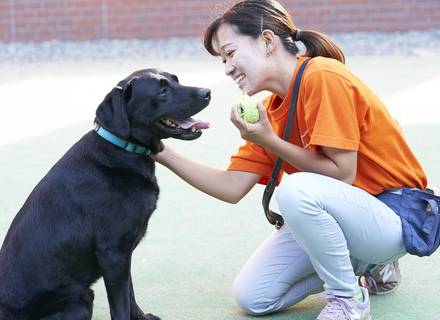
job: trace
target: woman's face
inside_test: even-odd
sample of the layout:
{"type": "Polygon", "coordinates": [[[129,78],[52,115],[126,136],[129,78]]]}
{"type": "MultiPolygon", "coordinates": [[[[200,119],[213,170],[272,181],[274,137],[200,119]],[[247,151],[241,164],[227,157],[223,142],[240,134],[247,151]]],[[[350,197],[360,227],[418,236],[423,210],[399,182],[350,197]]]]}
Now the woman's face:
{"type": "Polygon", "coordinates": [[[223,23],[217,30],[215,40],[224,64],[225,64],[225,74],[233,79],[238,85],[239,89],[243,92],[248,92],[249,96],[266,89],[264,86],[265,80],[268,75],[269,70],[267,60],[267,55],[264,41],[262,37],[255,39],[249,36],[240,35],[228,24],[223,23]]]}

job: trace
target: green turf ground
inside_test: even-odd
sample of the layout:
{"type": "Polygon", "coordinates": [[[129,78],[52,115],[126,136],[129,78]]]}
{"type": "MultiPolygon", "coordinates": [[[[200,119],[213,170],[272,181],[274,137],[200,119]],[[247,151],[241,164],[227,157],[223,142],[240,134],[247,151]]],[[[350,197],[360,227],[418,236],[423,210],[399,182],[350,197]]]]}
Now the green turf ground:
{"type": "MultiPolygon", "coordinates": [[[[212,122],[212,128],[206,131],[199,140],[191,142],[168,141],[174,148],[203,163],[222,168],[228,165],[230,156],[242,142],[238,133],[229,120],[230,105],[240,94],[233,81],[224,76],[220,60],[207,60],[198,62],[172,61],[123,62],[112,65],[105,63],[11,67],[0,67],[0,92],[3,102],[0,107],[0,240],[4,237],[11,221],[34,186],[65,151],[84,134],[92,128],[95,108],[114,84],[134,70],[146,67],[158,66],[182,76],[181,82],[186,85],[207,86],[211,88],[213,98],[210,106],[199,117],[212,122]]],[[[151,219],[147,236],[134,252],[132,271],[137,301],[144,311],[159,315],[162,319],[183,320],[234,320],[252,318],[239,310],[233,301],[231,287],[234,277],[252,252],[274,229],[266,221],[261,206],[262,187],[258,186],[237,205],[230,205],[211,198],[188,186],[162,167],[158,166],[157,174],[161,190],[158,208],[151,219]]],[[[371,297],[372,319],[440,319],[440,253],[428,258],[418,258],[410,256],[401,259],[402,285],[396,293],[380,297],[371,297]]],[[[405,57],[347,58],[347,65],[385,100],[436,79],[440,74],[440,55],[425,58],[405,57]]],[[[440,154],[440,118],[438,113],[426,115],[426,123],[408,123],[403,126],[409,143],[425,169],[431,185],[440,186],[440,170],[438,158],[440,154]]],[[[327,301],[307,299],[290,309],[268,316],[263,319],[314,319],[327,301]]],[[[110,319],[103,282],[94,285],[95,297],[94,320],[110,319]]],[[[427,97],[423,96],[410,110],[416,115],[423,113],[427,97]]],[[[439,90],[431,92],[436,109],[440,110],[440,101],[436,96],[439,90]]]]}

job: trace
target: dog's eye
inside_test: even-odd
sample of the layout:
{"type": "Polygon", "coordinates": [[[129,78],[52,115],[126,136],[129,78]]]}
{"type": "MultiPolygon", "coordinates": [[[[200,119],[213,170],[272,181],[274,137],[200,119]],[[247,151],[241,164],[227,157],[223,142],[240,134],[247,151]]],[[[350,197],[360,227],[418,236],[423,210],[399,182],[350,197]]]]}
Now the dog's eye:
{"type": "Polygon", "coordinates": [[[162,79],[161,81],[160,79],[160,84],[161,88],[159,92],[159,95],[163,95],[167,93],[168,89],[168,83],[167,81],[162,79]]]}

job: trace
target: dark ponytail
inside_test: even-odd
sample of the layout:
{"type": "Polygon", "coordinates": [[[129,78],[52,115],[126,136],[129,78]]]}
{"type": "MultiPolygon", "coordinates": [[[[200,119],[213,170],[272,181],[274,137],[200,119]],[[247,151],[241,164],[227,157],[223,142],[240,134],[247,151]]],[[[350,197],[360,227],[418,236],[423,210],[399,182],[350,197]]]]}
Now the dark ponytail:
{"type": "Polygon", "coordinates": [[[316,31],[310,30],[301,30],[300,35],[298,41],[303,42],[306,48],[305,56],[310,57],[314,57],[319,56],[331,58],[335,59],[345,64],[345,57],[342,51],[338,45],[326,36],[316,31]]]}
{"type": "Polygon", "coordinates": [[[298,54],[299,50],[295,41],[299,41],[303,42],[306,48],[305,56],[312,57],[322,56],[335,59],[345,64],[345,58],[343,52],[334,42],[324,35],[318,32],[310,30],[300,30],[296,28],[286,10],[276,0],[246,0],[236,4],[220,17],[216,19],[209,25],[204,34],[204,46],[209,53],[214,56],[219,56],[218,49],[215,48],[215,35],[219,27],[224,23],[229,24],[240,34],[250,36],[256,39],[266,29],[273,31],[281,40],[285,49],[294,55],[298,54]]]}

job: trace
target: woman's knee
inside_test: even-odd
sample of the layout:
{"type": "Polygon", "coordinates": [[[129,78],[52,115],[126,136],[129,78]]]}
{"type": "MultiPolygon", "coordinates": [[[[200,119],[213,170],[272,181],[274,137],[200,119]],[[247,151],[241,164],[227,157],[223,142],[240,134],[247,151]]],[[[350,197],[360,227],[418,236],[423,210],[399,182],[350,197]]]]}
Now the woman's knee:
{"type": "Polygon", "coordinates": [[[257,316],[265,314],[264,311],[268,308],[263,307],[261,302],[253,295],[251,290],[237,279],[236,279],[233,285],[233,296],[238,307],[243,311],[251,315],[257,316]]]}

